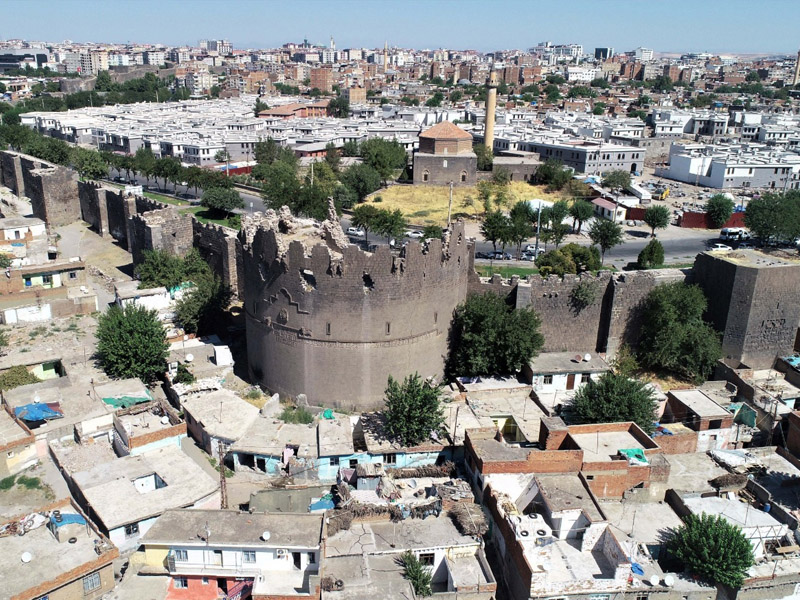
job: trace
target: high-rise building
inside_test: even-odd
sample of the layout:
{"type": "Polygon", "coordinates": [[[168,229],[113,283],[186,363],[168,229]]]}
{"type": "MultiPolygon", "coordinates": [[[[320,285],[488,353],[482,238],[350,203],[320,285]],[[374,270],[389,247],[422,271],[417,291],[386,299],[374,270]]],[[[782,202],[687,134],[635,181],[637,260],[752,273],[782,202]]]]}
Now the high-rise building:
{"type": "Polygon", "coordinates": [[[333,88],[332,87],[334,82],[332,69],[327,67],[321,67],[319,68],[312,68],[310,74],[310,86],[312,89],[316,88],[324,92],[331,92],[333,88]]]}
{"type": "Polygon", "coordinates": [[[614,48],[610,47],[599,47],[595,48],[594,55],[596,60],[605,60],[609,59],[613,57],[615,53],[614,48]]]}
{"type": "Polygon", "coordinates": [[[634,51],[634,55],[636,59],[642,62],[647,62],[653,60],[654,55],[654,51],[651,49],[640,47],[634,51]]]}

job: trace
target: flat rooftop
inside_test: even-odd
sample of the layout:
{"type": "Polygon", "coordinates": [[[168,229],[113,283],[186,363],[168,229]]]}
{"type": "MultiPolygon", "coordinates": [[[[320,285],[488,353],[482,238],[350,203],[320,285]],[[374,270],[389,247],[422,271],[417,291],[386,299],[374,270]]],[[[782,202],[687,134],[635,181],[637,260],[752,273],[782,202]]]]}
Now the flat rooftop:
{"type": "Polygon", "coordinates": [[[581,509],[592,522],[604,521],[605,517],[593,498],[591,493],[576,474],[537,475],[536,479],[539,485],[539,490],[550,509],[554,512],[581,509]]]}
{"type": "Polygon", "coordinates": [[[481,394],[474,396],[469,393],[467,401],[469,406],[480,421],[490,420],[493,425],[492,419],[513,417],[515,423],[528,442],[537,442],[539,438],[539,432],[541,424],[541,418],[547,416],[544,412],[530,396],[530,387],[523,392],[507,395],[481,394]]]}
{"type": "Polygon", "coordinates": [[[14,443],[32,436],[22,427],[4,410],[0,408],[0,447],[5,447],[14,443]]]}
{"type": "Polygon", "coordinates": [[[334,419],[327,419],[323,418],[319,420],[317,430],[319,456],[333,456],[354,454],[353,431],[353,423],[349,417],[336,415],[334,419]]]}
{"type": "Polygon", "coordinates": [[[73,479],[94,511],[108,530],[158,515],[169,509],[187,507],[213,494],[218,488],[218,481],[207,473],[179,448],[175,446],[168,446],[133,456],[127,456],[74,474],[73,479]],[[156,474],[166,485],[150,491],[139,492],[156,474]]]}
{"type": "Polygon", "coordinates": [[[570,433],[571,437],[584,452],[583,463],[598,462],[611,462],[621,449],[646,449],[628,430],[622,431],[611,431],[592,433],[570,433]]]}
{"type": "Polygon", "coordinates": [[[259,416],[259,409],[244,400],[228,389],[221,389],[215,391],[190,396],[182,401],[182,406],[185,412],[190,414],[203,428],[210,436],[234,441],[240,439],[259,416]]]}
{"type": "Polygon", "coordinates": [[[693,514],[707,513],[711,515],[720,515],[732,524],[742,528],[759,527],[774,528],[776,538],[781,536],[776,534],[781,527],[786,527],[768,513],[753,507],[741,501],[718,497],[703,497],[697,496],[685,496],[681,499],[693,514]]]}
{"type": "Polygon", "coordinates": [[[400,553],[406,550],[419,550],[444,547],[478,547],[479,543],[473,537],[461,534],[449,517],[442,515],[423,519],[407,519],[399,526],[390,522],[375,522],[353,521],[349,530],[342,530],[326,539],[326,556],[360,555],[366,553],[400,553]]]}
{"type": "Polygon", "coordinates": [[[583,373],[599,373],[607,371],[611,368],[601,356],[595,352],[545,352],[540,354],[530,362],[530,367],[534,374],[583,373]],[[588,354],[590,360],[584,360],[588,354]]]}
{"type": "Polygon", "coordinates": [[[722,417],[731,416],[731,413],[721,406],[705,393],[697,389],[689,390],[671,390],[670,393],[679,401],[701,418],[722,417]]]}
{"type": "Polygon", "coordinates": [[[325,592],[325,597],[334,600],[393,600],[399,598],[411,598],[412,590],[410,582],[403,575],[404,569],[397,561],[397,555],[380,555],[360,554],[356,555],[326,556],[325,561],[325,573],[336,579],[341,579],[345,584],[343,590],[325,592]]]}
{"type": "Polygon", "coordinates": [[[581,541],[571,540],[556,540],[547,546],[537,546],[535,540],[522,542],[524,554],[534,574],[546,572],[546,584],[537,589],[536,583],[532,583],[531,593],[548,595],[558,591],[584,590],[598,579],[613,579],[615,570],[600,550],[582,551],[580,547],[581,541]]]}
{"type": "Polygon", "coordinates": [[[726,251],[722,250],[703,252],[718,259],[734,263],[741,266],[759,268],[775,268],[796,267],[800,266],[800,261],[764,253],[758,250],[751,249],[726,251]]]}
{"type": "Polygon", "coordinates": [[[648,544],[660,543],[668,529],[680,527],[683,523],[668,503],[662,502],[648,502],[601,500],[600,505],[610,525],[621,532],[623,536],[617,535],[618,540],[629,535],[635,540],[641,543],[648,544]]]}
{"type": "MultiPolygon", "coordinates": [[[[0,537],[0,551],[5,558],[0,564],[0,579],[2,583],[3,597],[11,597],[25,592],[47,582],[52,582],[52,588],[60,587],[64,582],[56,583],[58,578],[87,564],[98,560],[98,555],[95,551],[95,540],[99,539],[99,535],[91,528],[72,526],[71,537],[76,537],[76,542],[71,544],[66,541],[60,542],[45,524],[30,531],[23,536],[11,535],[0,537]],[[26,552],[32,556],[30,562],[22,562],[20,558],[26,552]]],[[[62,515],[79,514],[68,504],[59,508],[62,515]]],[[[39,598],[45,590],[29,596],[39,598]]],[[[109,564],[115,555],[108,552],[109,564]]],[[[88,573],[88,568],[86,573],[76,575],[75,580],[88,573]]]]}
{"type": "Polygon", "coordinates": [[[315,514],[272,513],[260,512],[253,513],[224,510],[209,510],[191,509],[189,510],[168,510],[164,512],[143,537],[142,542],[153,544],[173,544],[177,542],[205,543],[207,525],[211,532],[211,539],[217,544],[252,547],[257,546],[289,548],[319,548],[323,523],[323,515],[315,514]],[[270,534],[269,541],[264,541],[261,536],[268,530],[270,534]]]}
{"type": "Polygon", "coordinates": [[[317,457],[317,430],[315,422],[309,425],[285,423],[279,419],[259,416],[251,424],[244,434],[231,447],[231,451],[272,456],[281,456],[287,445],[298,446],[297,456],[301,458],[317,457]]]}
{"type": "Polygon", "coordinates": [[[729,472],[713,461],[711,457],[704,453],[688,453],[684,454],[663,454],[670,466],[667,488],[690,492],[710,492],[715,491],[708,481],[729,472]]]}

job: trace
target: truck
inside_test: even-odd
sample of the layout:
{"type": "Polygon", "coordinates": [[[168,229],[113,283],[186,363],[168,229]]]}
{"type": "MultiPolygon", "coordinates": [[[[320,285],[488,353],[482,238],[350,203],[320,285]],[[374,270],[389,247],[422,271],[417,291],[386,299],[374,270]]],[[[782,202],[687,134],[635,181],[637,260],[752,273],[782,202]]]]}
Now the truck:
{"type": "Polygon", "coordinates": [[[743,228],[739,227],[726,227],[721,230],[720,239],[724,240],[733,241],[738,241],[749,240],[751,236],[750,232],[743,228]]]}

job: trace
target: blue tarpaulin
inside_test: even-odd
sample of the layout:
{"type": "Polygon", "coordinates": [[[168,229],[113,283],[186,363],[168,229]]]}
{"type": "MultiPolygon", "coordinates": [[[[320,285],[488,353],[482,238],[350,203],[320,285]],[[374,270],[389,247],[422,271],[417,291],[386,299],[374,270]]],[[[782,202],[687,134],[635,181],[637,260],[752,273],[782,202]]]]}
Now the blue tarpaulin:
{"type": "Polygon", "coordinates": [[[51,522],[57,527],[60,527],[69,524],[77,524],[86,525],[86,521],[81,515],[72,513],[66,514],[62,513],[60,516],[60,521],[54,518],[51,518],[51,522]]]}
{"type": "Polygon", "coordinates": [[[15,416],[21,419],[29,422],[33,422],[59,418],[63,418],[63,413],[56,403],[49,404],[43,403],[32,403],[14,408],[15,416]]]}

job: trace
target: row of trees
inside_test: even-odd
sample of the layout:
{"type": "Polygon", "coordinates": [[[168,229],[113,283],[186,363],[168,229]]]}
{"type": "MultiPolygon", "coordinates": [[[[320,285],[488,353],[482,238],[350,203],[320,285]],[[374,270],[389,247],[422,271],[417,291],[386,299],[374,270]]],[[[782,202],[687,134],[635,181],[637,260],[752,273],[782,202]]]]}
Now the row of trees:
{"type": "Polygon", "coordinates": [[[792,241],[800,236],[800,190],[790,190],[784,193],[765,193],[760,196],[749,201],[745,212],[745,224],[755,236],[765,241],[792,241]]]}

